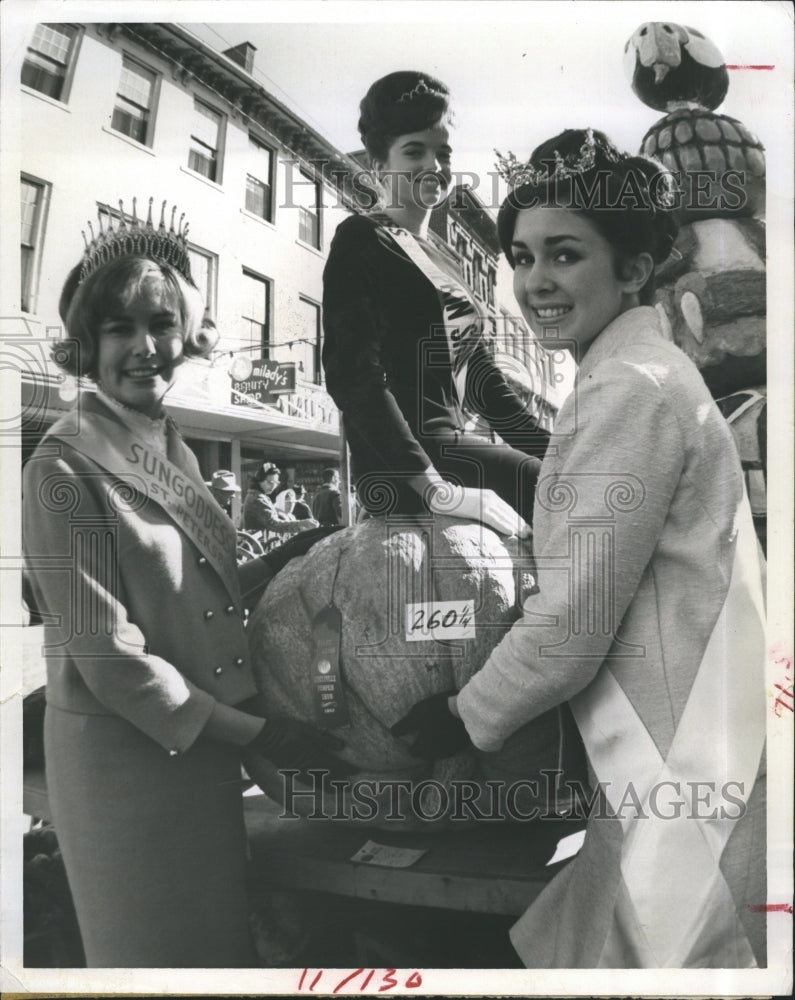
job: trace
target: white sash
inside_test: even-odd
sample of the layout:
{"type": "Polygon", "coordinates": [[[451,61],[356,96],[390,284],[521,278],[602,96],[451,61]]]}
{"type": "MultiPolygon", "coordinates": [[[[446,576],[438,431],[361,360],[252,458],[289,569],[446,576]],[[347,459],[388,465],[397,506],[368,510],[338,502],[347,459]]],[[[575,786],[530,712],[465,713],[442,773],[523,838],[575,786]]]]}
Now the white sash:
{"type": "MultiPolygon", "coordinates": [[[[221,577],[239,610],[240,600],[235,551],[235,535],[234,528],[203,482],[140,439],[131,430],[100,414],[74,411],[55,424],[48,435],[66,443],[158,505],[192,541],[221,577]]],[[[188,448],[177,438],[178,448],[188,448]]]]}
{"type": "Polygon", "coordinates": [[[706,648],[666,759],[662,757],[639,714],[607,666],[603,667],[594,682],[570,702],[598,781],[606,783],[605,794],[617,814],[627,788],[633,787],[646,815],[639,818],[633,808],[620,818],[624,832],[621,866],[622,878],[634,912],[623,915],[622,926],[633,925],[636,936],[632,943],[646,968],[756,967],[755,958],[719,863],[734,822],[721,817],[721,782],[732,782],[732,797],[747,804],[757,773],[765,738],[764,658],[765,642],[758,552],[747,500],[744,496],[738,516],[739,527],[732,576],[726,597],[706,648]],[[698,807],[704,818],[694,818],[689,802],[679,819],[654,815],[666,808],[661,798],[655,811],[649,808],[649,795],[665,781],[678,782],[687,801],[690,782],[712,782],[719,790],[712,803],[698,807]]]}
{"type": "Polygon", "coordinates": [[[390,224],[383,227],[386,232],[433,285],[439,296],[442,309],[444,327],[453,364],[454,382],[460,403],[465,397],[467,359],[482,331],[482,318],[462,280],[458,282],[438,266],[408,230],[390,224]]]}

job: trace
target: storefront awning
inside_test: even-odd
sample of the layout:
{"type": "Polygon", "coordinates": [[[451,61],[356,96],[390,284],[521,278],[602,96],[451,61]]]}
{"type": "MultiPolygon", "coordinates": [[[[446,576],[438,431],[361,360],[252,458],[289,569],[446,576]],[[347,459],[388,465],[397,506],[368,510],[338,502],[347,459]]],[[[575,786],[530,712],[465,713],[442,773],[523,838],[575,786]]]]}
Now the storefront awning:
{"type": "MultiPolygon", "coordinates": [[[[322,389],[297,389],[276,406],[237,405],[229,402],[231,395],[229,375],[208,365],[186,364],[173,388],[166,397],[166,409],[177,423],[184,436],[214,440],[235,440],[270,449],[275,456],[290,454],[303,457],[334,458],[339,455],[340,443],[339,416],[333,403],[322,389]]],[[[23,372],[21,389],[23,421],[32,444],[63,413],[72,408],[75,392],[74,381],[43,373],[23,372]]],[[[94,391],[88,384],[84,391],[94,391]]]]}

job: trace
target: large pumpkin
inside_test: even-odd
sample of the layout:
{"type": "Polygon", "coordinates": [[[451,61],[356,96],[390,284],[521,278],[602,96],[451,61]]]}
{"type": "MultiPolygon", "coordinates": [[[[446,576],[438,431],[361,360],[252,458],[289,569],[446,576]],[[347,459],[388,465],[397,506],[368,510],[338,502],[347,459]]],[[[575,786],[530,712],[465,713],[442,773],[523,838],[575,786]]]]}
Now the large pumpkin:
{"type": "MultiPolygon", "coordinates": [[[[334,730],[347,744],[341,756],[361,770],[349,780],[381,788],[377,810],[352,808],[356,797],[348,784],[342,806],[337,793],[325,813],[379,823],[398,809],[408,827],[461,825],[479,813],[495,814],[551,808],[565,811],[570,799],[561,791],[551,798],[548,791],[555,779],[540,772],[565,770],[567,779],[583,778],[582,748],[567,709],[554,710],[535,719],[512,736],[498,754],[483,754],[473,749],[432,763],[419,760],[409,753],[410,739],[393,737],[389,730],[417,701],[437,692],[461,688],[483,663],[520,612],[522,600],[532,583],[530,555],[513,540],[513,552],[496,534],[476,524],[439,516],[431,518],[374,518],[330,536],[314,546],[307,555],[291,561],[271,583],[248,623],[256,677],[269,711],[323,725],[312,667],[318,661],[312,631],[318,615],[331,603],[341,612],[340,671],[348,723],[334,730]],[[407,638],[407,626],[416,623],[419,604],[430,617],[439,602],[458,602],[458,625],[467,607],[472,619],[468,638],[407,638]],[[467,779],[476,807],[456,811],[452,782],[467,779]],[[396,792],[396,779],[413,783],[396,792]]],[[[265,790],[278,799],[284,787],[275,774],[265,790]]],[[[316,811],[316,800],[306,798],[294,803],[295,811],[316,811]]],[[[430,621],[453,623],[447,606],[430,621]]]]}

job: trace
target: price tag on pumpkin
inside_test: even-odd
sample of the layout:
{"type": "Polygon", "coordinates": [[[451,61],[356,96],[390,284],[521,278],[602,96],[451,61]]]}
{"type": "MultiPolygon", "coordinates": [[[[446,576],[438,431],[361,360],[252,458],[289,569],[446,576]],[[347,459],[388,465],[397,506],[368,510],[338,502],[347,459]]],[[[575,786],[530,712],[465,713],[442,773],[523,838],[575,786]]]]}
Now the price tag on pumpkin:
{"type": "Polygon", "coordinates": [[[313,684],[314,715],[317,725],[326,729],[337,728],[349,724],[349,717],[345,701],[340,666],[340,641],[342,625],[341,613],[334,605],[328,604],[314,618],[312,624],[313,653],[310,671],[313,684]]]}
{"type": "Polygon", "coordinates": [[[468,601],[441,601],[406,605],[406,641],[420,641],[476,638],[473,601],[468,601]]]}

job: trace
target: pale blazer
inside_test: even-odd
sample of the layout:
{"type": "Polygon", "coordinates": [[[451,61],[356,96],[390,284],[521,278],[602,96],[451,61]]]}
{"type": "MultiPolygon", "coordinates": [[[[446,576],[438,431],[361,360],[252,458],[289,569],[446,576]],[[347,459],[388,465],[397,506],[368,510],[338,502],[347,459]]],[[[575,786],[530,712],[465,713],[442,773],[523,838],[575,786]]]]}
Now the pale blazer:
{"type": "Polygon", "coordinates": [[[458,707],[474,744],[493,751],[519,726],[564,701],[570,701],[596,781],[603,783],[602,816],[591,816],[581,854],[555,878],[511,932],[514,945],[528,967],[628,967],[751,966],[764,963],[764,921],[750,909],[764,902],[763,746],[765,729],[764,644],[759,552],[732,435],[695,367],[677,347],[663,338],[655,310],[644,306],[622,314],[602,332],[584,356],[573,392],[561,410],[539,477],[533,527],[540,590],[525,602],[523,615],[459,695],[458,707]],[[689,781],[713,782],[708,804],[692,808],[689,781]],[[679,819],[657,817],[674,811],[677,796],[688,801],[679,819]],[[626,804],[627,796],[651,816],[647,821],[626,804]],[[722,793],[728,783],[739,804],[734,807],[722,793]]]}
{"type": "MultiPolygon", "coordinates": [[[[129,721],[171,753],[189,748],[206,724],[216,701],[232,705],[255,693],[237,578],[224,580],[187,535],[156,502],[135,490],[135,478],[122,482],[61,437],[68,415],[51,428],[24,469],[23,524],[27,570],[40,608],[50,615],[46,630],[47,702],[66,711],[91,715],[116,714],[129,721]],[[101,546],[108,558],[96,559],[90,547],[101,546]]],[[[198,488],[204,490],[198,463],[173,424],[169,424],[168,457],[198,488]]],[[[86,429],[96,415],[121,424],[119,417],[100,401],[83,394],[79,418],[86,429]]],[[[235,530],[224,518],[228,547],[234,552],[235,530]]]]}

